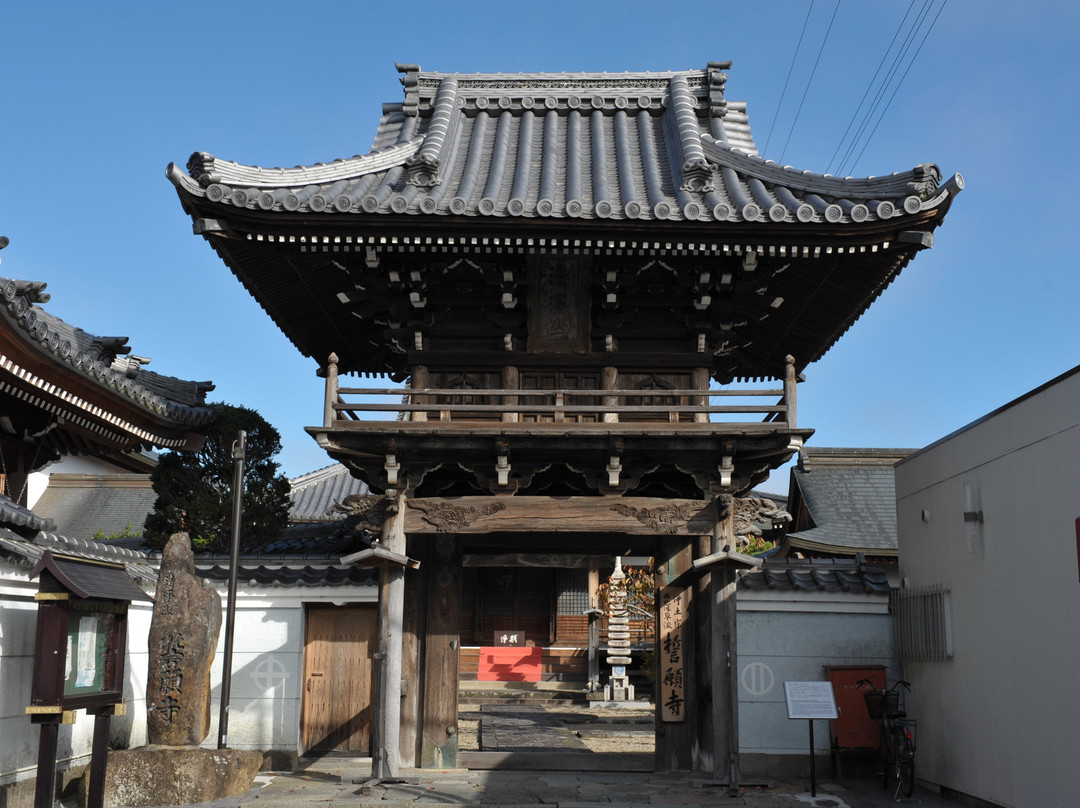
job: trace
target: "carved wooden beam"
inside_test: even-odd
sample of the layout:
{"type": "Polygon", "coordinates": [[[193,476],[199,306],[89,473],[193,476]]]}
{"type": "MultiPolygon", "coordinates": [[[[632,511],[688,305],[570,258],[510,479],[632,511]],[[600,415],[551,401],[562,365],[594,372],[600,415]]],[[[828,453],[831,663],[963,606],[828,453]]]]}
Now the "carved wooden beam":
{"type": "Polygon", "coordinates": [[[716,508],[711,502],[698,500],[630,497],[566,497],[520,496],[494,498],[479,496],[449,499],[437,498],[408,499],[405,517],[405,531],[410,534],[444,532],[478,534],[497,532],[611,532],[632,535],[711,535],[716,519],[716,508]]]}

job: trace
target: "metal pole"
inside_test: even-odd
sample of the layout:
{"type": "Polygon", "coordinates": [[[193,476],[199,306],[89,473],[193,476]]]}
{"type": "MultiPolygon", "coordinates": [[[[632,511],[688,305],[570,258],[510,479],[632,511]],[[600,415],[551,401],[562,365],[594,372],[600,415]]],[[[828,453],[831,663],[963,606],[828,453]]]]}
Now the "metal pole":
{"type": "Polygon", "coordinates": [[[234,473],[233,488],[232,534],[230,558],[230,571],[226,617],[220,707],[217,749],[227,748],[228,725],[228,715],[231,691],[231,680],[233,649],[233,639],[236,605],[237,575],[242,506],[244,464],[246,451],[246,432],[240,429],[237,441],[233,446],[234,473]]]}

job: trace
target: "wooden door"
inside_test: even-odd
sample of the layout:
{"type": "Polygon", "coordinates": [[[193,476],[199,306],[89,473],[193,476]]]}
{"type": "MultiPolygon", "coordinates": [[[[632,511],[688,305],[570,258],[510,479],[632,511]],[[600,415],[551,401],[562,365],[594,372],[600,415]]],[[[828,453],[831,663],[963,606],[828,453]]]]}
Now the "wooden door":
{"type": "Polygon", "coordinates": [[[305,635],[304,677],[301,728],[302,745],[305,752],[345,752],[369,756],[373,719],[373,657],[376,645],[376,610],[371,607],[308,608],[305,635]]]}

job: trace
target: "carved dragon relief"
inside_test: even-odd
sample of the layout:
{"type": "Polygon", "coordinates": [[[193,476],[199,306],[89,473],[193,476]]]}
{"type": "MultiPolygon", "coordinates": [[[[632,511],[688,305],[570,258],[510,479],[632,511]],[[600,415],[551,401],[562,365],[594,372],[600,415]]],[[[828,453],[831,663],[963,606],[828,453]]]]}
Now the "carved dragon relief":
{"type": "Polygon", "coordinates": [[[664,505],[652,508],[638,508],[621,503],[611,505],[611,510],[622,515],[635,519],[643,524],[660,532],[670,534],[674,534],[685,528],[690,519],[698,512],[699,508],[684,504],[674,504],[664,505]]]}
{"type": "Polygon", "coordinates": [[[326,516],[343,515],[348,523],[353,529],[365,529],[376,531],[380,529],[387,518],[390,501],[386,496],[373,494],[356,494],[347,496],[340,501],[333,504],[326,511],[326,516]]]}
{"type": "Polygon", "coordinates": [[[408,499],[407,503],[409,507],[423,511],[425,520],[431,524],[440,532],[451,532],[468,528],[472,523],[481,518],[496,513],[505,509],[505,505],[501,503],[494,503],[478,507],[464,506],[446,502],[426,503],[408,499]]]}

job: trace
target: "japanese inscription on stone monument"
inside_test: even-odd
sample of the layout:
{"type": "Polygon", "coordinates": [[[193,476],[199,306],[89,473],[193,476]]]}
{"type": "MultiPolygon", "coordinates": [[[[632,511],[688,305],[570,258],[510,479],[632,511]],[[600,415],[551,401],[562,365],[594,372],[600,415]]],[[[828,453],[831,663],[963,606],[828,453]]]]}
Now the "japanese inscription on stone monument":
{"type": "Polygon", "coordinates": [[[192,550],[186,534],[177,534],[170,539],[163,553],[156,602],[149,635],[150,667],[147,683],[147,730],[149,743],[174,746],[199,745],[209,732],[210,685],[209,675],[221,622],[221,608],[219,595],[195,575],[192,550]]]}

